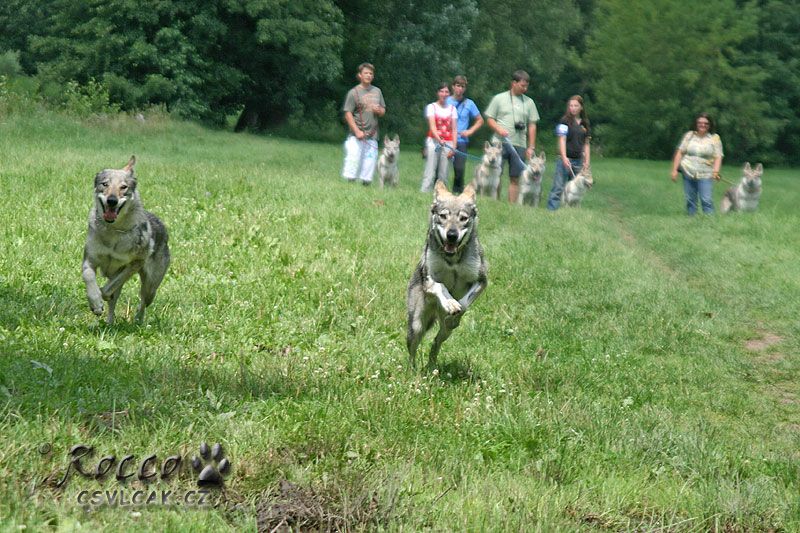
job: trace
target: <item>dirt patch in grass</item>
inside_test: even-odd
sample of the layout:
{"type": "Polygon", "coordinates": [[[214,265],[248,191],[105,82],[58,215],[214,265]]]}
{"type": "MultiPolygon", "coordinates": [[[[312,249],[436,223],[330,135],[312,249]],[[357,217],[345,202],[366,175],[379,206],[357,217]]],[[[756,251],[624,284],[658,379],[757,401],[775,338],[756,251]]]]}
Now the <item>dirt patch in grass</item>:
{"type": "Polygon", "coordinates": [[[345,531],[374,529],[386,524],[394,506],[392,503],[380,502],[375,491],[359,489],[354,494],[352,486],[344,493],[344,487],[324,490],[319,488],[303,487],[282,479],[277,488],[263,496],[257,506],[257,528],[259,533],[267,532],[314,531],[345,531]]]}
{"type": "Polygon", "coordinates": [[[767,332],[762,332],[760,338],[748,340],[745,344],[746,349],[752,352],[764,353],[764,352],[773,346],[778,344],[783,341],[783,338],[773,333],[767,332]]]}

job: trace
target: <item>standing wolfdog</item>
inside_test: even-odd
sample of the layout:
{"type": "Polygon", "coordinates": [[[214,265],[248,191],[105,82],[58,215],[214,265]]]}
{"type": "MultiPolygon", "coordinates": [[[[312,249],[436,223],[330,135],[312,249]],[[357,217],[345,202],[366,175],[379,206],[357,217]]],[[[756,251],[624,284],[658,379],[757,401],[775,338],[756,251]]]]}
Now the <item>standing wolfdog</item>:
{"type": "Polygon", "coordinates": [[[397,187],[399,179],[399,174],[398,163],[400,143],[399,136],[395,134],[394,138],[390,140],[388,136],[384,136],[384,147],[381,155],[378,161],[379,181],[379,185],[383,188],[385,184],[390,186],[397,187]]]}
{"type": "Polygon", "coordinates": [[[502,146],[497,142],[491,143],[486,141],[484,147],[484,154],[480,164],[475,167],[475,184],[478,194],[486,195],[499,200],[500,188],[500,178],[502,171],[502,146]]]}
{"type": "Polygon", "coordinates": [[[97,174],[94,181],[94,203],[89,216],[88,234],[84,252],[82,270],[90,308],[98,316],[103,313],[103,300],[108,301],[108,315],[106,320],[109,325],[113,323],[115,306],[126,281],[138,272],[141,281],[140,296],[141,300],[135,318],[140,323],[144,318],[145,308],[151,304],[162,281],[170,261],[167,230],[160,220],[142,207],[134,174],[135,157],[132,157],[122,170],[106,169],[97,174]],[[96,275],[98,269],[109,279],[101,289],[98,285],[96,275]]]}
{"type": "Polygon", "coordinates": [[[727,190],[721,202],[720,212],[725,213],[732,211],[755,211],[758,207],[760,197],[762,188],[761,178],[763,173],[763,166],[760,162],[752,169],[750,163],[746,162],[743,169],[743,176],[741,181],[738,185],[727,190]]]}
{"type": "Polygon", "coordinates": [[[426,332],[438,321],[439,329],[429,355],[429,366],[434,365],[441,346],[459,324],[463,314],[487,286],[487,266],[477,234],[478,218],[473,184],[469,184],[459,196],[453,195],[441,181],[437,181],[435,188],[428,234],[420,262],[412,274],[407,293],[408,324],[407,343],[411,366],[415,366],[415,358],[418,347],[426,332]]]}

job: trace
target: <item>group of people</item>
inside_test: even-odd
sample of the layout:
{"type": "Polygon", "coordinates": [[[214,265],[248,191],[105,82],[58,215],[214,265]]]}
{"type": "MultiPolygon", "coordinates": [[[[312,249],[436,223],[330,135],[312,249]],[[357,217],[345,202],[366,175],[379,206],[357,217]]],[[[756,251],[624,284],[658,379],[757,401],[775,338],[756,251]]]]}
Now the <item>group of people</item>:
{"type": "MultiPolygon", "coordinates": [[[[530,81],[528,73],[519,69],[513,73],[509,89],[494,96],[485,111],[485,121],[474,101],[466,97],[467,79],[460,74],[453,79],[451,95],[450,84],[442,83],[437,86],[437,99],[424,108],[429,130],[425,142],[426,159],[421,186],[422,191],[429,192],[437,179],[447,182],[451,161],[454,169],[453,191],[457,193],[463,190],[468,141],[485,123],[492,131],[492,141],[502,144],[503,163],[508,165],[509,174],[508,201],[517,203],[519,191],[519,178],[536,149],[537,124],[540,118],[536,105],[526,94],[530,81]]],[[[344,118],[350,130],[344,145],[345,153],[342,176],[349,181],[361,181],[365,186],[371,183],[378,157],[378,118],[385,114],[386,108],[381,90],[372,85],[375,69],[371,63],[362,63],[358,68],[357,78],[360,83],[348,92],[343,106],[344,118]]],[[[702,113],[696,117],[692,129],[684,135],[674,155],[671,177],[676,182],[678,173],[682,174],[688,215],[696,214],[699,197],[704,214],[713,212],[711,179],[720,180],[719,171],[723,155],[721,142],[710,115],[702,113]]],[[[558,140],[558,156],[551,190],[548,196],[547,207],[551,211],[559,208],[565,184],[590,163],[591,126],[581,96],[575,95],[568,99],[565,112],[554,130],[558,140]]]]}

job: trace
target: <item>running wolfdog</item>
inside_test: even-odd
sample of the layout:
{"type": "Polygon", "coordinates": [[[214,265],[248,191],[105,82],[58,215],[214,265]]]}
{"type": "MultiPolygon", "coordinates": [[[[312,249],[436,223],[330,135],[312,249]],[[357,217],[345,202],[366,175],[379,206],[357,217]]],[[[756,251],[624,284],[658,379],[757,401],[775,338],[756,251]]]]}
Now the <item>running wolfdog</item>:
{"type": "Polygon", "coordinates": [[[433,366],[442,344],[459,324],[463,314],[487,286],[487,266],[477,234],[478,215],[476,206],[474,185],[470,183],[460,195],[453,195],[441,181],[436,181],[429,228],[421,259],[410,280],[407,293],[408,324],[407,343],[411,367],[415,366],[416,352],[426,332],[438,321],[440,329],[434,340],[429,356],[429,366],[433,366]]]}
{"type": "Polygon", "coordinates": [[[96,175],[94,181],[94,204],[90,212],[87,238],[85,246],[82,271],[91,310],[98,316],[102,315],[104,306],[103,301],[108,301],[107,324],[113,324],[115,306],[126,281],[138,272],[141,281],[140,296],[141,300],[135,318],[139,322],[143,321],[146,307],[151,304],[167,270],[170,260],[167,231],[161,220],[143,208],[141,202],[133,169],[136,160],[133,156],[122,170],[106,169],[96,175]],[[96,277],[98,269],[109,280],[101,289],[98,285],[96,277]]]}

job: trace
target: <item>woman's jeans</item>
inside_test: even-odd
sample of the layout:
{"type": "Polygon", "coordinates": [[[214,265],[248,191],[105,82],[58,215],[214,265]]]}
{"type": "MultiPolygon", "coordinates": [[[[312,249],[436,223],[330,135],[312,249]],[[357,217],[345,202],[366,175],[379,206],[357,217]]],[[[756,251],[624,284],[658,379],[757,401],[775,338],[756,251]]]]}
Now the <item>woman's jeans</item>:
{"type": "Polygon", "coordinates": [[[566,182],[570,180],[582,170],[582,159],[569,159],[572,170],[572,174],[570,174],[559,157],[556,162],[556,166],[552,188],[549,194],[548,200],[547,209],[553,211],[559,209],[561,198],[566,182]]]}
{"type": "Polygon", "coordinates": [[[450,152],[450,145],[440,147],[432,137],[426,137],[426,149],[427,155],[424,169],[422,182],[420,190],[423,192],[432,192],[435,181],[440,180],[447,186],[450,163],[450,159],[447,157],[450,152]]]}
{"type": "Polygon", "coordinates": [[[698,194],[702,207],[703,213],[710,214],[714,212],[712,196],[712,181],[710,178],[698,179],[692,179],[681,173],[683,177],[684,192],[685,194],[687,211],[688,215],[694,215],[697,211],[697,202],[698,194]]]}

